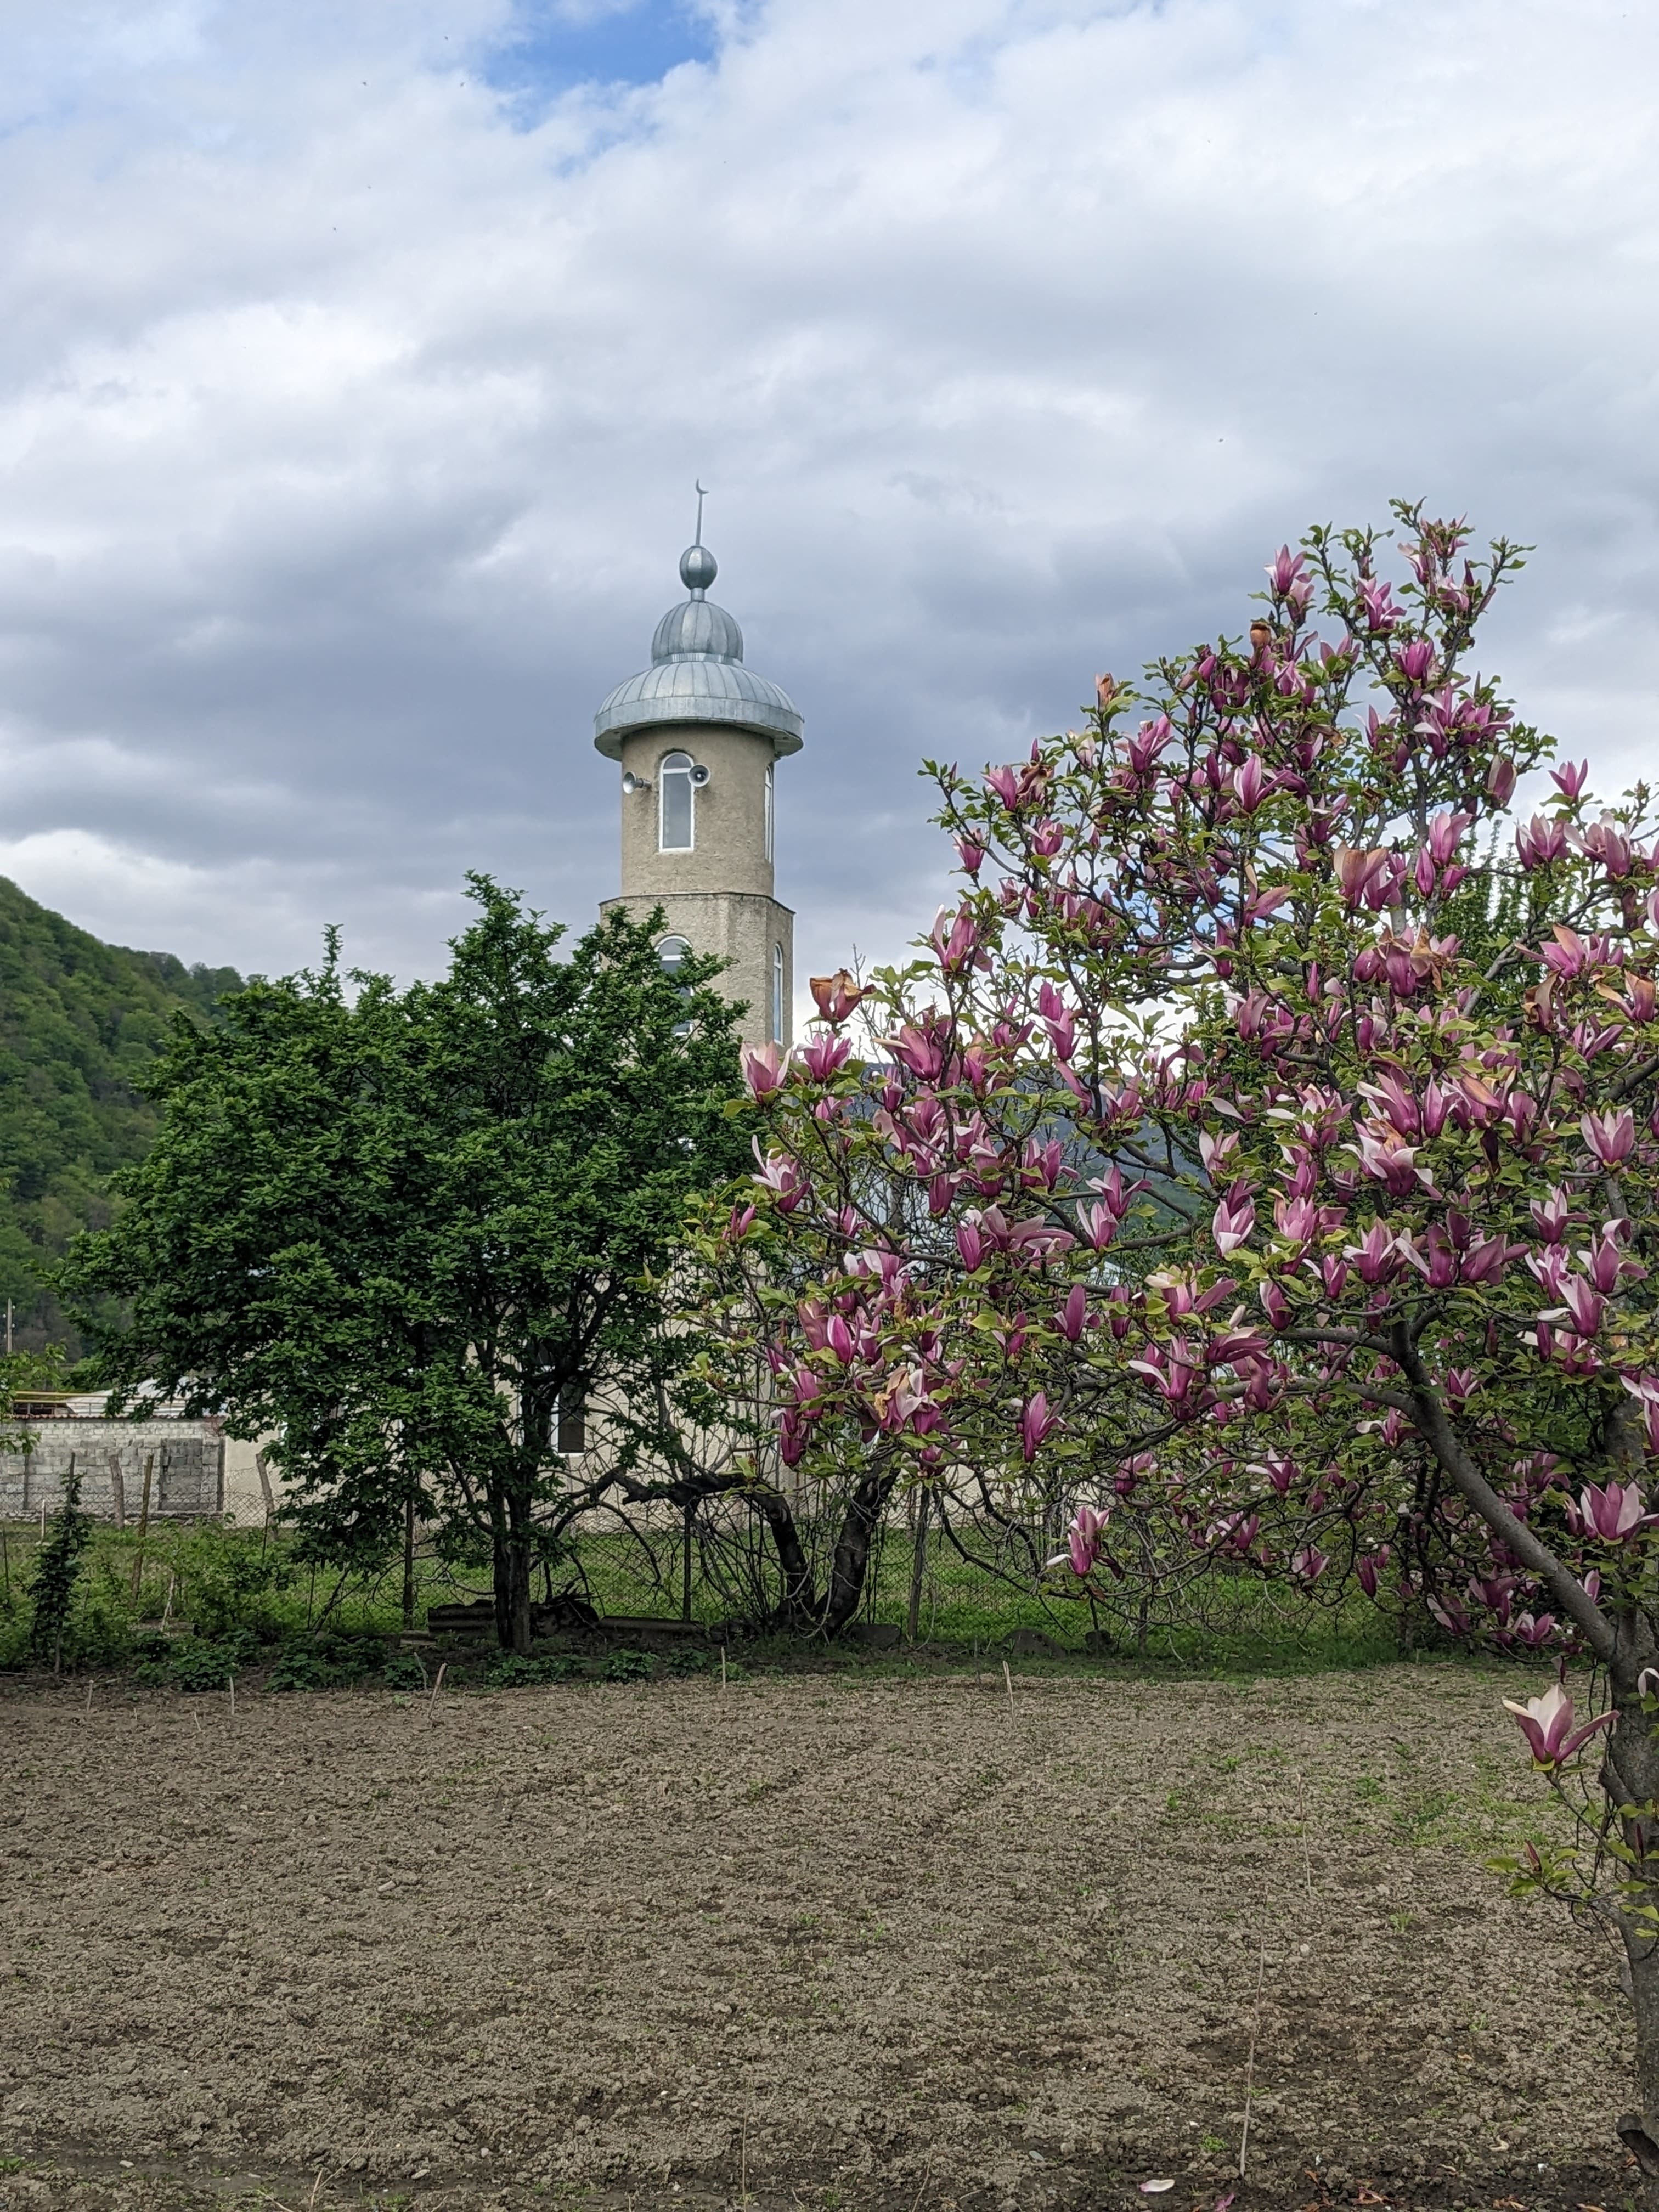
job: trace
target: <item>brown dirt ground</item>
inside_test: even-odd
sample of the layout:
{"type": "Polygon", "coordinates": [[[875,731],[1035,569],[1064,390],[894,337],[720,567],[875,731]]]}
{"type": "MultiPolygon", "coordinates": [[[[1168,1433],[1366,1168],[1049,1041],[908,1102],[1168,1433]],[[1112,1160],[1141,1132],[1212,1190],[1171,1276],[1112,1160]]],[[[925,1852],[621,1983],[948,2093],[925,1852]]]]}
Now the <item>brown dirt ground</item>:
{"type": "Polygon", "coordinates": [[[0,2206],[123,2212],[376,2203],[444,2212],[581,2201],[605,2207],[975,2208],[1212,2207],[1235,2175],[1255,2037],[1249,2177],[1238,2206],[1620,2206],[1631,2190],[1609,2124],[1627,2097],[1623,2005],[1607,1950],[1549,1908],[1514,1905],[1480,1862],[1544,1817],[1497,1698],[1514,1682],[1468,1667],[1422,1666],[1256,1683],[1015,1678],[853,1679],[830,1677],[558,1686],[413,1702],[381,1692],[238,1698],[129,1690],[15,1690],[0,1701],[0,2206]]]}

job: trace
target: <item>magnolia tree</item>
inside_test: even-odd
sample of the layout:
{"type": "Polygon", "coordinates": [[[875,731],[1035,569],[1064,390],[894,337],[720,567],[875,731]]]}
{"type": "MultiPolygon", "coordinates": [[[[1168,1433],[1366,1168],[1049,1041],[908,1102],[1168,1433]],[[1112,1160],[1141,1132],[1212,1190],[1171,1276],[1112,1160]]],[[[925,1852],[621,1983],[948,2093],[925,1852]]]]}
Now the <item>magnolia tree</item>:
{"type": "Polygon", "coordinates": [[[1642,789],[1612,807],[1591,802],[1586,767],[1561,763],[1516,827],[1513,793],[1549,750],[1471,667],[1475,626],[1519,555],[1503,541],[1471,559],[1464,528],[1399,507],[1400,538],[1319,530],[1275,558],[1249,633],[1155,665],[1139,694],[1103,677],[1087,726],[975,778],[933,768],[959,861],[958,894],[907,970],[814,983],[821,1021],[796,1054],[749,1054],[748,1084],[769,1117],[755,1192],[713,1237],[728,1340],[764,1349],[775,1378],[781,1455],[805,1473],[860,1465],[880,1482],[1066,1480],[1079,1500],[1058,1573],[1085,1590],[1132,1573],[1150,1525],[1200,1557],[1318,1592],[1346,1581],[1537,1662],[1548,1686],[1511,1705],[1537,1769],[1575,1812],[1572,1844],[1531,1848],[1512,1870],[1517,1888],[1564,1898],[1623,1942],[1636,2008],[1641,2107],[1620,2130],[1650,2174],[1659,2172],[1659,1332],[1651,1273],[1659,1182],[1659,857],[1642,789]],[[1564,1686],[1569,1661],[1584,1658],[1607,1709],[1581,1718],[1564,1686]],[[811,1279],[769,1288],[781,1246],[811,1279]]]}

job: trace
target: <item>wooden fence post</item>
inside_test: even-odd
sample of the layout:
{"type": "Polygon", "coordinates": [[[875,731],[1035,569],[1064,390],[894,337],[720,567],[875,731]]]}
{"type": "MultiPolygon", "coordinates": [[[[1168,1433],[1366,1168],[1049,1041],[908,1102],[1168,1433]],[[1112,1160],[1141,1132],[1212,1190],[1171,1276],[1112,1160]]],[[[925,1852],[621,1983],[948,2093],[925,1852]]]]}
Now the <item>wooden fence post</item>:
{"type": "Polygon", "coordinates": [[[151,1451],[145,1458],[143,1478],[141,1503],[137,1532],[137,1541],[131,1584],[131,1602],[136,1609],[139,1597],[149,1521],[155,1453],[151,1451]]]}
{"type": "Polygon", "coordinates": [[[118,1531],[125,1529],[125,1480],[121,1452],[112,1451],[107,1455],[112,1481],[112,1505],[114,1524],[118,1531]]]}

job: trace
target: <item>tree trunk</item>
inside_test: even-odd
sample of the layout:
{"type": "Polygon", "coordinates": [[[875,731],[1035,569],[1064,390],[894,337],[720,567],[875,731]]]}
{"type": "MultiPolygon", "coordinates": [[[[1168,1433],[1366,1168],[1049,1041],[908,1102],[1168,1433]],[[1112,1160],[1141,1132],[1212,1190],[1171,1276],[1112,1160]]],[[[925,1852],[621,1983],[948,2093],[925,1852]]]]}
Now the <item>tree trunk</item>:
{"type": "Polygon", "coordinates": [[[492,1502],[493,1594],[498,1641],[502,1649],[526,1656],[530,1653],[533,1630],[532,1587],[532,1552],[530,1498],[516,1490],[509,1490],[492,1502]]]}
{"type": "Polygon", "coordinates": [[[775,1626],[784,1630],[816,1626],[817,1608],[811,1565],[801,1542],[793,1512],[783,1495],[769,1486],[761,1486],[749,1494],[768,1525],[777,1557],[784,1589],[775,1618],[775,1626]]]}
{"type": "Polygon", "coordinates": [[[1626,1920],[1621,1926],[1630,1966],[1631,1990],[1636,2027],[1636,2076],[1640,2110],[1626,2113],[1617,2122],[1617,2132],[1625,2147],[1636,2159],[1644,2178],[1644,2199],[1650,2207],[1659,2203],[1659,1950],[1650,1935],[1645,1935],[1626,1920]]]}
{"type": "Polygon", "coordinates": [[[895,1483],[896,1473],[881,1462],[860,1482],[848,1505],[833,1558],[828,1595],[821,1625],[825,1634],[834,1637],[854,1617],[862,1595],[873,1535],[895,1483]]]}
{"type": "MultiPolygon", "coordinates": [[[[1600,1779],[1611,1805],[1634,1807],[1637,1817],[1620,1822],[1623,1838],[1655,1887],[1659,1888],[1659,1742],[1653,1719],[1642,1712],[1638,1679],[1644,1669],[1659,1663],[1659,1649],[1652,1629],[1639,1613],[1630,1612],[1618,1619],[1618,1646],[1607,1672],[1618,1717],[1609,1739],[1600,1779]]],[[[1635,2071],[1639,2108],[1620,2118],[1616,2131],[1644,2175],[1644,2202],[1659,2207],[1659,1939],[1632,1916],[1621,1914],[1619,1922],[1629,1967],[1629,1985],[1635,2020],[1635,2071]]]]}

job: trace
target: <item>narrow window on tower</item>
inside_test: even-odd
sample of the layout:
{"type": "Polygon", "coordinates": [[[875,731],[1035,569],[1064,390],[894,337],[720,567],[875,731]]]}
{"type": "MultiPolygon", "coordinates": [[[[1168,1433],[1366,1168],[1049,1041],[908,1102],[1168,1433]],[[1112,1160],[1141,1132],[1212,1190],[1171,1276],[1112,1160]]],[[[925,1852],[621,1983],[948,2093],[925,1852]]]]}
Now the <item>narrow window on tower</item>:
{"type": "Polygon", "coordinates": [[[557,1401],[556,1449],[560,1454],[573,1455],[582,1454],[586,1450],[585,1395],[579,1384],[566,1385],[557,1401]]]}
{"type": "Polygon", "coordinates": [[[784,952],[781,945],[775,943],[773,953],[771,988],[771,1036],[774,1042],[781,1043],[784,1036],[784,988],[785,969],[784,952]]]}
{"type": "MultiPolygon", "coordinates": [[[[688,940],[679,935],[672,935],[661,941],[658,949],[659,963],[665,975],[672,979],[677,977],[684,963],[690,956],[692,949],[688,940]]],[[[691,1020],[688,1019],[676,1025],[675,1035],[682,1036],[690,1035],[692,1026],[691,1020]]]]}
{"type": "Polygon", "coordinates": [[[659,849],[663,851],[689,851],[694,848],[694,787],[692,779],[693,762],[688,754],[677,750],[664,757],[659,769],[659,849]]]}
{"type": "Polygon", "coordinates": [[[774,861],[774,765],[769,764],[765,772],[764,788],[764,858],[769,866],[774,861]]]}

